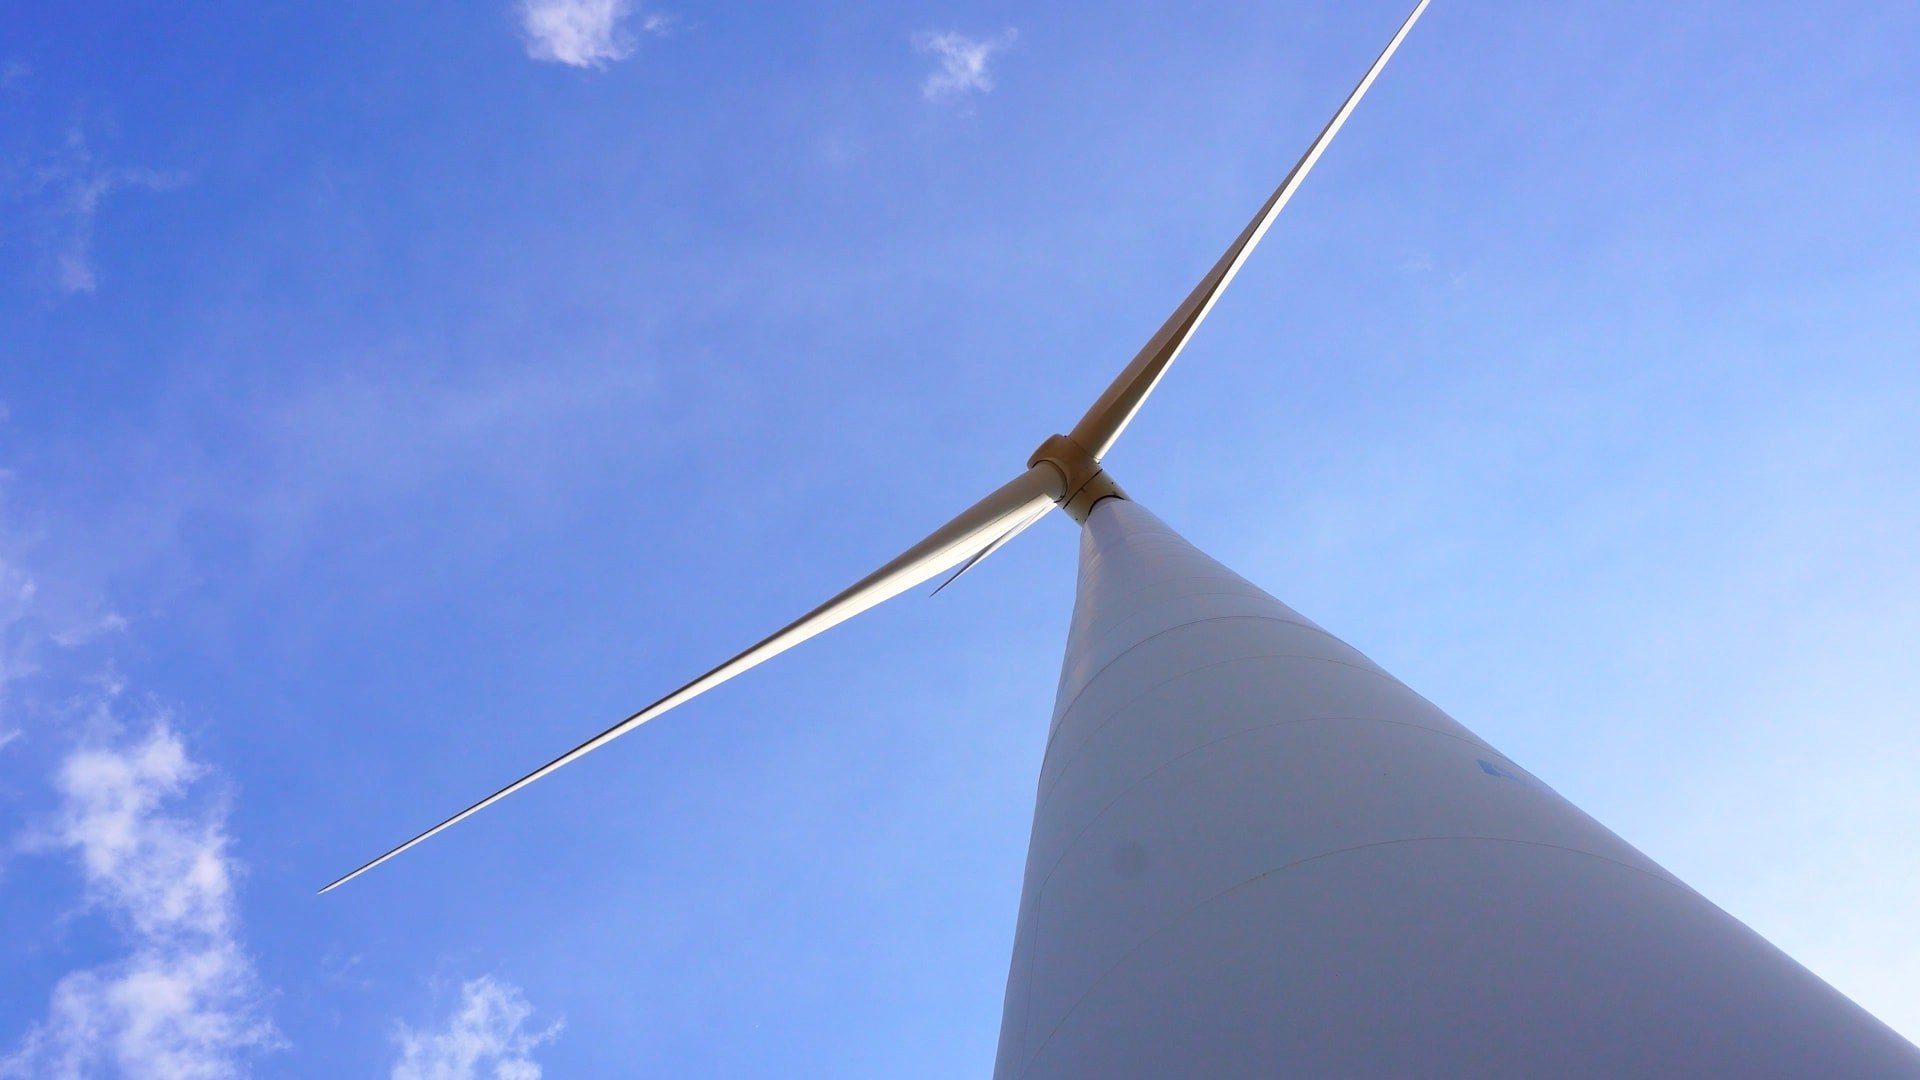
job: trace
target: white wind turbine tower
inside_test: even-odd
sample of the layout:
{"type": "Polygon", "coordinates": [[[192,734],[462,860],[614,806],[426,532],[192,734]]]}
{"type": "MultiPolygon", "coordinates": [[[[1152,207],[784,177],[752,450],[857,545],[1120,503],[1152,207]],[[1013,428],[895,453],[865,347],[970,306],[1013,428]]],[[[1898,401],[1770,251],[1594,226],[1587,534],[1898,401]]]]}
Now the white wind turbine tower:
{"type": "Polygon", "coordinates": [[[1081,525],[1078,591],[1039,789],[1000,1035],[995,1077],[1476,1076],[1920,1077],[1919,1050],[1342,641],[1200,552],[1119,489],[1100,463],[1427,6],[1421,0],[1344,103],[1226,253],[1072,430],[1042,442],[1024,472],[849,589],[725,663],[321,890],[325,892],[676,706],[880,602],[949,570],[957,577],[1057,506],[1081,525]]]}

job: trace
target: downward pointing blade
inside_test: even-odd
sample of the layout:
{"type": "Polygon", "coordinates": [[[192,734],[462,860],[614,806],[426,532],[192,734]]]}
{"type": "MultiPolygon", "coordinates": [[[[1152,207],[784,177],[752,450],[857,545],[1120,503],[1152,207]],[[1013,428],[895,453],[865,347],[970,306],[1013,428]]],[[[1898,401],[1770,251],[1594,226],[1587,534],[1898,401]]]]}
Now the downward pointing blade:
{"type": "Polygon", "coordinates": [[[1028,515],[1017,520],[999,536],[968,559],[934,590],[934,596],[958,580],[986,558],[998,550],[1043,517],[1055,507],[1051,504],[1044,504],[1028,515]]]}
{"type": "Polygon", "coordinates": [[[1104,457],[1272,224],[1426,8],[1430,0],[1420,0],[1346,100],[1260,210],[1204,278],[1082,418],[1068,437],[1097,460],[1104,457]]]}
{"type": "Polygon", "coordinates": [[[320,889],[321,894],[332,890],[509,795],[597,749],[642,724],[879,603],[928,580],[1008,536],[1010,528],[1034,520],[1065,495],[1063,476],[1051,466],[1038,465],[1007,483],[890,562],[805,615],[703,675],[529,773],[320,889]]]}

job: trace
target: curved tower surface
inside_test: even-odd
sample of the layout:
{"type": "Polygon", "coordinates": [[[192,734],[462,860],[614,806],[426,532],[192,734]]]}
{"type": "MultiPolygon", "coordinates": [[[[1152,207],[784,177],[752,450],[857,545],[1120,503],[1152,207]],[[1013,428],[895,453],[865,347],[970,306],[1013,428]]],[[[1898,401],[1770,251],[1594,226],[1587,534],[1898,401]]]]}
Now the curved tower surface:
{"type": "Polygon", "coordinates": [[[1920,1050],[1346,644],[1197,550],[1134,501],[1106,497],[1088,512],[1080,547],[1078,596],[1041,776],[995,1071],[998,1080],[1053,1078],[1301,1076],[1920,1076],[1920,1050]]]}

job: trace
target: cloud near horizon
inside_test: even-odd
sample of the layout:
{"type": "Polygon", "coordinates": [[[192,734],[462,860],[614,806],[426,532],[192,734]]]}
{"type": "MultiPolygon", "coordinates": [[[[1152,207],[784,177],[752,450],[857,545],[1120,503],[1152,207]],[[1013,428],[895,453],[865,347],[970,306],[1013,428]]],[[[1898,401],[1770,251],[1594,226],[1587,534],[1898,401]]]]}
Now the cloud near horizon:
{"type": "Polygon", "coordinates": [[[557,1038],[564,1023],[559,1020],[539,1031],[528,1031],[525,1026],[534,1011],[519,988],[509,983],[484,975],[462,984],[460,1004],[441,1028],[420,1031],[401,1024],[395,1036],[401,1051],[391,1071],[391,1080],[539,1080],[544,1071],[531,1055],[536,1048],[557,1038]]]}
{"type": "MultiPolygon", "coordinates": [[[[633,55],[638,39],[623,25],[636,10],[632,0],[521,0],[518,8],[528,57],[580,68],[600,68],[633,55]]],[[[639,32],[663,36],[675,23],[671,15],[651,11],[640,16],[639,32]]]]}
{"type": "Polygon", "coordinates": [[[926,32],[915,35],[913,41],[916,50],[936,57],[937,67],[922,82],[922,93],[928,100],[942,100],[991,91],[995,86],[989,64],[993,56],[1011,46],[1017,39],[1017,31],[1011,28],[989,38],[974,39],[954,31],[926,32]]]}

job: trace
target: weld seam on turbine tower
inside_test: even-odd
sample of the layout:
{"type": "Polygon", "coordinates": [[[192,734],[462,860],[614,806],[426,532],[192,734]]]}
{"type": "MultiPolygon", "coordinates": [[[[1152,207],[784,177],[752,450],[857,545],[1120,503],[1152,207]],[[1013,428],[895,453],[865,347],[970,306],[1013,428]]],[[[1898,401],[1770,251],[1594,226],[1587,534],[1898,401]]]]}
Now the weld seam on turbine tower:
{"type": "MultiPolygon", "coordinates": [[[[1043,895],[1054,874],[1080,843],[1108,813],[1145,784],[1206,751],[1234,740],[1266,733],[1272,729],[1300,724],[1335,721],[1388,723],[1421,731],[1427,734],[1459,740],[1502,757],[1499,753],[1472,739],[1400,721],[1357,717],[1330,717],[1274,721],[1243,729],[1206,742],[1160,765],[1134,781],[1099,807],[1076,834],[1064,843],[1040,880],[1038,889],[1043,895]]],[[[1342,851],[1370,845],[1355,845],[1342,851]]]]}
{"type": "MultiPolygon", "coordinates": [[[[1337,666],[1362,673],[1401,687],[1406,685],[1390,674],[1370,667],[1339,659],[1298,653],[1258,653],[1209,664],[1203,670],[1243,661],[1264,660],[1301,660],[1337,666]]],[[[1099,733],[1107,722],[1122,715],[1127,708],[1150,697],[1156,692],[1185,678],[1193,672],[1184,672],[1178,675],[1171,676],[1128,699],[1126,704],[1114,710],[1112,717],[1088,730],[1075,745],[1076,751],[1099,733]]],[[[1070,705],[1067,712],[1061,714],[1061,723],[1056,726],[1043,753],[1043,766],[1053,761],[1052,752],[1057,742],[1059,732],[1074,709],[1070,705]]],[[[1062,770],[1074,759],[1070,756],[1061,761],[1055,772],[1062,770]]]]}
{"type": "MultiPolygon", "coordinates": [[[[1170,677],[1136,694],[1115,709],[1107,721],[1087,732],[1080,742],[1056,764],[1052,752],[1056,741],[1050,740],[1043,757],[1043,775],[1040,796],[1043,800],[1059,778],[1075,762],[1079,750],[1109,722],[1123,717],[1130,709],[1170,686],[1198,674],[1237,664],[1265,660],[1302,660],[1342,667],[1383,679],[1396,686],[1411,690],[1390,674],[1341,660],[1298,653],[1259,653],[1212,662],[1170,677]],[[1048,784],[1045,778],[1050,775],[1054,778],[1054,784],[1048,784]]],[[[1477,743],[1488,749],[1493,749],[1484,743],[1477,743]]]]}
{"type": "MultiPolygon", "coordinates": [[[[1100,807],[1075,836],[1068,841],[1050,865],[1041,883],[1041,890],[1077,843],[1084,838],[1109,810],[1142,785],[1177,765],[1221,744],[1286,726],[1315,723],[1382,723],[1408,728],[1436,736],[1460,741],[1505,760],[1505,755],[1475,738],[1399,720],[1378,717],[1328,716],[1262,722],[1213,739],[1181,754],[1134,781],[1100,807]]],[[[1039,797],[1042,808],[1051,789],[1039,797]]]]}
{"type": "Polygon", "coordinates": [[[1056,507],[1080,526],[1077,595],[1041,767],[993,1074],[1000,1080],[1191,1076],[1920,1076],[1920,1050],[1610,831],[1353,647],[1207,556],[1126,494],[1103,466],[1106,456],[1428,6],[1420,0],[1314,140],[1226,251],[1067,434],[1046,438],[1022,472],[862,580],[710,671],[324,887],[330,891],[621,735],[901,592],[946,574],[945,589],[1056,507]]]}
{"type": "MultiPolygon", "coordinates": [[[[1389,676],[1336,660],[1295,654],[1255,654],[1255,655],[1213,662],[1172,677],[1137,695],[1115,709],[1109,722],[1121,719],[1131,710],[1159,692],[1185,679],[1232,665],[1261,660],[1284,659],[1308,660],[1325,664],[1338,665],[1387,678],[1403,689],[1411,689],[1389,676]]],[[[1078,759],[1078,752],[1085,740],[1056,762],[1049,754],[1044,760],[1037,801],[1043,804],[1078,759]]],[[[1381,718],[1346,717],[1346,719],[1374,719],[1447,735],[1463,740],[1506,759],[1505,755],[1476,736],[1464,736],[1427,725],[1398,720],[1387,721],[1381,718]]],[[[1337,716],[1307,719],[1342,719],[1337,716]]],[[[1089,737],[1097,736],[1097,731],[1087,733],[1089,737]]]]}
{"type": "MultiPolygon", "coordinates": [[[[1235,661],[1242,659],[1310,659],[1319,663],[1332,663],[1381,678],[1397,686],[1407,686],[1407,691],[1412,688],[1372,663],[1359,663],[1338,657],[1325,657],[1311,653],[1246,653],[1246,655],[1236,655],[1235,661]]],[[[1054,720],[1054,729],[1046,737],[1046,751],[1051,754],[1055,739],[1060,737],[1060,728],[1064,728],[1081,702],[1093,680],[1113,667],[1112,663],[1109,663],[1085,679],[1073,694],[1073,698],[1063,703],[1054,720]]],[[[1258,619],[1258,617],[1246,617],[1246,621],[1278,626],[1301,626],[1285,619],[1258,619]]],[[[1175,630],[1186,630],[1192,626],[1204,626],[1216,623],[1228,623],[1236,619],[1205,619],[1199,623],[1188,623],[1182,626],[1175,626],[1175,630]]],[[[1132,653],[1152,640],[1159,640],[1166,637],[1168,632],[1161,632],[1126,649],[1127,653],[1132,653]]],[[[1165,682],[1156,682],[1128,700],[1137,701],[1165,685],[1165,682]]],[[[1330,639],[1351,651],[1354,646],[1350,646],[1329,634],[1330,639]]],[[[1125,653],[1121,653],[1121,657],[1113,657],[1117,660],[1125,658],[1125,653]]],[[[1169,676],[1168,682],[1180,676],[1169,676]]]]}
{"type": "MultiPolygon", "coordinates": [[[[1093,681],[1133,652],[1163,637],[1195,627],[1234,621],[1247,621],[1297,627],[1322,634],[1337,641],[1334,636],[1304,621],[1255,615],[1222,615],[1194,620],[1161,630],[1131,645],[1084,680],[1062,714],[1062,718],[1071,711],[1093,681]]],[[[1386,673],[1365,666],[1348,663],[1347,665],[1377,674],[1397,683],[1397,679],[1386,673]]]]}

